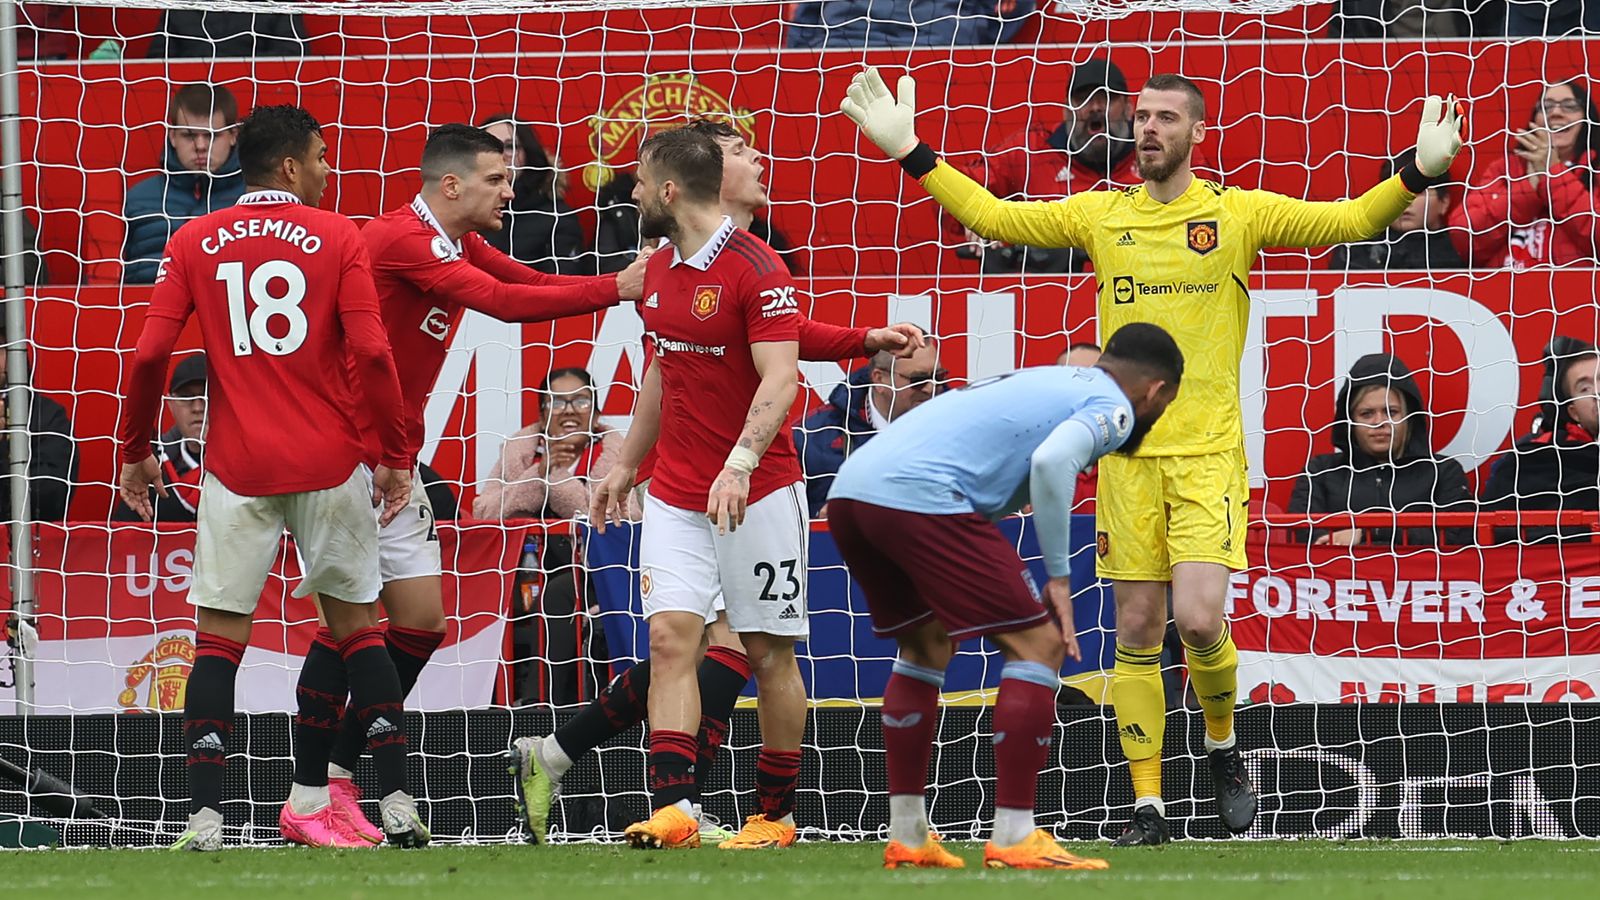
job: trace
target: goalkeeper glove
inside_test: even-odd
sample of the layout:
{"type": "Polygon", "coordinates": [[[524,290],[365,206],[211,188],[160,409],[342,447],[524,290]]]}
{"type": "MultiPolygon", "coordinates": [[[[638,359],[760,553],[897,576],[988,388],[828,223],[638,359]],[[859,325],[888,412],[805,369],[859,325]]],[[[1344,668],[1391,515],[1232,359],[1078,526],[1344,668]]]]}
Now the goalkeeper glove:
{"type": "Polygon", "coordinates": [[[914,132],[915,100],[915,81],[909,74],[901,77],[898,83],[898,100],[889,90],[875,66],[855,75],[840,107],[841,111],[857,125],[865,136],[895,160],[901,160],[917,147],[919,142],[914,132]]]}
{"type": "Polygon", "coordinates": [[[1422,120],[1418,133],[1415,156],[1416,166],[1425,177],[1434,179],[1445,175],[1462,146],[1462,135],[1464,116],[1461,106],[1452,93],[1445,101],[1434,95],[1425,98],[1422,120]]]}

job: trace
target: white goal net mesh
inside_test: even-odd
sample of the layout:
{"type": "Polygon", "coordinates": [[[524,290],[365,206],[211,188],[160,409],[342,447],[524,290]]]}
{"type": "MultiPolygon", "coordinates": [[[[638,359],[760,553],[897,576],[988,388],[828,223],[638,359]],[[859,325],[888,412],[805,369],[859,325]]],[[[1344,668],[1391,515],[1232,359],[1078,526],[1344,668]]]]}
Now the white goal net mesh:
{"type": "MultiPolygon", "coordinates": [[[[1073,252],[996,245],[966,233],[835,111],[849,79],[866,63],[918,77],[919,135],[1002,195],[1040,200],[1137,180],[1128,155],[1132,98],[1152,73],[1179,72],[1201,86],[1209,112],[1196,168],[1225,185],[1330,201],[1365,191],[1413,144],[1423,96],[1455,94],[1468,108],[1468,144],[1450,178],[1383,234],[1342,248],[1266,249],[1249,282],[1249,341],[1240,372],[1252,495],[1251,568],[1234,577],[1227,602],[1240,649],[1241,736],[1264,801],[1257,836],[1592,835],[1600,831],[1594,700],[1600,685],[1600,556],[1587,541],[1596,504],[1594,384],[1573,374],[1597,336],[1590,72],[1600,49],[1567,7],[1446,0],[1299,5],[1281,0],[955,0],[901,3],[615,2],[252,3],[22,3],[16,28],[26,284],[29,422],[4,436],[29,443],[32,552],[33,611],[19,617],[7,586],[8,658],[0,667],[0,715],[0,758],[69,780],[115,817],[114,840],[147,841],[184,811],[181,732],[173,717],[193,658],[191,489],[176,490],[167,525],[123,524],[115,496],[115,430],[126,373],[166,237],[187,220],[239,196],[231,125],[257,105],[298,103],[322,121],[335,174],[322,204],[361,223],[413,200],[424,139],[443,123],[489,124],[513,140],[517,191],[501,239],[517,260],[551,273],[615,272],[639,246],[629,176],[643,136],[697,117],[727,121],[761,156],[767,200],[752,229],[782,252],[816,321],[853,327],[912,321],[936,337],[939,388],[1056,360],[1072,345],[1097,342],[1093,262],[1073,252]],[[1365,450],[1347,385],[1375,353],[1403,362],[1409,377],[1385,376],[1419,465],[1384,468],[1365,450]],[[1413,519],[1331,520],[1309,534],[1290,515],[1397,509],[1413,519]],[[32,703],[25,709],[13,685],[31,661],[32,703]],[[186,88],[206,104],[198,114],[173,102],[186,88]]],[[[510,736],[546,732],[644,651],[634,531],[591,539],[511,437],[542,434],[540,385],[553,370],[579,367],[594,378],[594,415],[577,432],[626,429],[642,360],[639,316],[626,304],[601,314],[523,327],[471,312],[446,333],[451,352],[427,405],[424,458],[457,514],[440,514],[450,632],[410,699],[423,796],[442,834],[492,840],[516,833],[500,753],[510,736]]],[[[874,836],[887,820],[876,713],[894,648],[875,637],[822,523],[815,527],[811,561],[812,635],[801,664],[814,702],[799,817],[812,834],[874,836]]],[[[1127,817],[1131,797],[1107,690],[1116,631],[1110,593],[1095,583],[1093,500],[1078,510],[1075,578],[1086,659],[1065,669],[1056,751],[1040,793],[1040,816],[1072,837],[1100,835],[1127,817]]],[[[251,725],[235,731],[228,820],[266,840],[287,789],[287,712],[316,611],[289,597],[296,564],[288,552],[267,588],[238,696],[251,725]]],[[[953,666],[934,773],[934,824],[947,834],[982,833],[993,803],[987,710],[1000,672],[993,647],[971,643],[953,666]]],[[[800,433],[812,486],[874,422],[916,398],[864,357],[804,364],[800,433]]],[[[558,834],[609,833],[644,810],[642,741],[634,730],[577,768],[564,786],[558,834]]],[[[1215,835],[1198,720],[1179,650],[1169,653],[1168,802],[1184,834],[1215,835]]],[[[176,374],[160,426],[175,479],[188,485],[203,460],[200,389],[176,374]]],[[[754,717],[740,712],[706,805],[724,819],[753,812],[754,717]]],[[[1037,566],[1031,527],[1021,518],[1001,526],[1037,566]]],[[[0,781],[0,808],[48,814],[0,781]]],[[[191,327],[174,361],[199,348],[191,327]]]]}

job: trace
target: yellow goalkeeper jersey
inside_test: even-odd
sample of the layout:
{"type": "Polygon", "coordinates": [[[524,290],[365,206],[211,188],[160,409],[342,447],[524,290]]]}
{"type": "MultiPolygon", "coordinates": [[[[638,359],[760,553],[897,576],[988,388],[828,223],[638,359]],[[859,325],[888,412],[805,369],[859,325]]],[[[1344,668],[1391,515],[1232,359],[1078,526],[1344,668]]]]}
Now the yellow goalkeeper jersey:
{"type": "Polygon", "coordinates": [[[1002,201],[942,161],[920,181],[933,197],[969,229],[986,238],[1041,247],[1075,247],[1085,250],[1093,261],[1097,281],[1100,334],[1107,338],[1128,322],[1159,324],[1173,336],[1185,357],[1185,373],[1178,397],[1135,454],[1141,456],[1190,456],[1242,447],[1243,435],[1238,372],[1247,331],[1250,271],[1263,247],[1312,247],[1367,239],[1384,230],[1414,199],[1397,175],[1350,201],[1309,202],[1265,191],[1231,188],[1197,178],[1175,201],[1163,204],[1151,198],[1142,185],[1120,190],[1081,193],[1060,201],[1002,201]]]}

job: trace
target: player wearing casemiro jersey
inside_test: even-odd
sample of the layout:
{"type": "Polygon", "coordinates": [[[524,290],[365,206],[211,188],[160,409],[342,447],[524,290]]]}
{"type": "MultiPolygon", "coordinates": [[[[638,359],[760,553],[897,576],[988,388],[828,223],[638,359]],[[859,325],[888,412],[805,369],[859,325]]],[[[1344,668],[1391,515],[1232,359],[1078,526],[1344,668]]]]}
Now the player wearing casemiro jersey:
{"type": "Polygon", "coordinates": [[[1135,322],[1112,336],[1096,368],[1025,368],[935,398],[908,413],[845,461],[829,494],[830,530],[853,579],[862,587],[877,634],[894,637],[899,649],[881,706],[891,817],[885,867],[955,868],[965,864],[931,838],[923,798],[943,679],[958,640],[985,636],[999,646],[1005,660],[993,716],[996,820],[984,857],[990,868],[1105,869],[1105,861],[1070,855],[1034,825],[1035,783],[1048,755],[1063,656],[1080,658],[1073,618],[1069,549],[1071,512],[1078,474],[1107,452],[1134,452],[1179,391],[1185,362],[1171,336],[1157,326],[1135,322]],[[1049,581],[1041,598],[1024,565],[992,522],[1030,504],[1049,581]]]}
{"type": "MultiPolygon", "coordinates": [[[[371,733],[384,833],[398,846],[424,846],[430,837],[407,790],[406,734],[397,728],[404,694],[370,609],[380,590],[378,528],[407,506],[411,490],[400,384],[381,324],[366,245],[349,219],[317,208],[330,172],[319,122],[298,106],[258,107],[239,129],[239,153],[248,191],[233,207],[198,218],[169,242],[131,368],[118,436],[122,446],[121,496],[146,521],[151,517],[150,487],[166,494],[149,443],[167,360],[185,322],[196,316],[208,356],[211,427],[197,518],[194,576],[188,599],[196,608],[196,654],[184,711],[192,816],[173,849],[210,851],[222,848],[222,801],[227,745],[235,714],[235,681],[262,588],[287,528],[295,540],[306,573],[295,594],[321,593],[331,647],[362,730],[371,733]],[[376,443],[370,477],[362,465],[369,451],[354,419],[361,404],[369,405],[376,443]],[[380,518],[371,508],[379,497],[388,501],[380,518]]],[[[326,782],[300,781],[303,770],[326,766],[295,741],[296,781],[279,817],[285,839],[312,846],[370,847],[330,804],[326,782]]],[[[301,694],[297,732],[318,714],[301,694]]]]}
{"type": "Polygon", "coordinates": [[[902,77],[896,99],[874,68],[856,76],[840,109],[966,227],[984,237],[1012,243],[1086,249],[1095,264],[1100,330],[1112,334],[1129,322],[1153,322],[1173,334],[1187,362],[1184,393],[1133,458],[1108,457],[1102,470],[1098,503],[1099,573],[1114,581],[1119,639],[1112,695],[1136,797],[1134,817],[1117,844],[1162,844],[1170,838],[1159,787],[1164,707],[1159,661],[1169,583],[1174,617],[1186,648],[1188,670],[1205,714],[1208,752],[1220,817],[1231,832],[1242,833],[1253,823],[1258,801],[1244,773],[1233,730],[1237,656],[1223,611],[1230,569],[1243,569],[1248,484],[1237,379],[1248,319],[1248,275],[1261,249],[1273,246],[1319,246],[1365,239],[1389,226],[1419,193],[1446,176],[1461,143],[1462,116],[1454,99],[1426,98],[1413,164],[1353,200],[1330,203],[1307,202],[1264,191],[1240,190],[1194,177],[1191,150],[1205,138],[1205,101],[1197,86],[1180,75],[1156,75],[1145,83],[1135,110],[1135,141],[1142,184],[1122,190],[1081,193],[1059,202],[1003,202],[946,164],[914,134],[914,80],[902,77]]]}

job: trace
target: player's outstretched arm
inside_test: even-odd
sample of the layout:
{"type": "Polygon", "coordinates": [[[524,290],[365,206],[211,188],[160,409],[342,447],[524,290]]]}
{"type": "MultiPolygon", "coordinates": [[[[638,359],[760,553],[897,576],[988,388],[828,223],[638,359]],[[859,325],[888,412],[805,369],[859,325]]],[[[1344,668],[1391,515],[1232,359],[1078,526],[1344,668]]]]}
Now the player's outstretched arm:
{"type": "Polygon", "coordinates": [[[749,478],[767,449],[785,426],[798,391],[798,343],[794,341],[764,341],[751,344],[751,353],[755,368],[761,380],[752,399],[744,427],[708,495],[707,515],[722,534],[734,531],[744,520],[749,490],[749,478]]]}
{"type": "Polygon", "coordinates": [[[629,513],[628,497],[635,485],[639,466],[659,437],[662,391],[658,361],[653,357],[644,374],[636,401],[632,421],[616,463],[596,487],[591,495],[588,512],[591,524],[600,533],[604,533],[608,523],[619,524],[627,520],[629,513]]]}
{"type": "Polygon", "coordinates": [[[961,224],[982,237],[998,241],[1044,247],[1087,247],[1089,232],[1075,208],[1092,195],[1078,195],[1065,201],[1001,201],[976,181],[940,160],[934,150],[915,136],[915,81],[909,74],[899,78],[899,97],[890,92],[875,66],[856,74],[839,108],[869,140],[902,165],[961,224]]]}
{"type": "Polygon", "coordinates": [[[1034,511],[1034,525],[1049,580],[1046,587],[1046,598],[1055,612],[1069,658],[1080,659],[1072,608],[1070,582],[1070,529],[1077,477],[1095,458],[1096,440],[1086,424],[1075,420],[1069,420],[1058,425],[1034,451],[1030,461],[1030,496],[1034,511]]]}
{"type": "Polygon", "coordinates": [[[799,324],[799,359],[807,361],[839,361],[853,359],[887,350],[899,358],[908,357],[927,343],[922,328],[910,323],[897,323],[879,328],[849,328],[802,318],[799,324]]]}
{"type": "Polygon", "coordinates": [[[500,281],[511,284],[522,284],[536,287],[589,288],[597,284],[609,283],[615,286],[619,297],[624,300],[641,299],[644,265],[655,251],[655,247],[644,247],[633,262],[619,273],[597,276],[552,274],[539,271],[516,261],[492,245],[483,242],[473,247],[473,261],[481,268],[500,281]]]}
{"type": "Polygon", "coordinates": [[[1426,98],[1416,146],[1415,159],[1400,172],[1352,200],[1331,202],[1308,202],[1263,191],[1243,192],[1256,206],[1254,218],[1259,232],[1259,247],[1316,247],[1368,239],[1384,231],[1410,204],[1416,195],[1447,178],[1449,169],[1461,147],[1464,118],[1461,107],[1452,94],[1446,101],[1434,95],[1426,98]]]}

